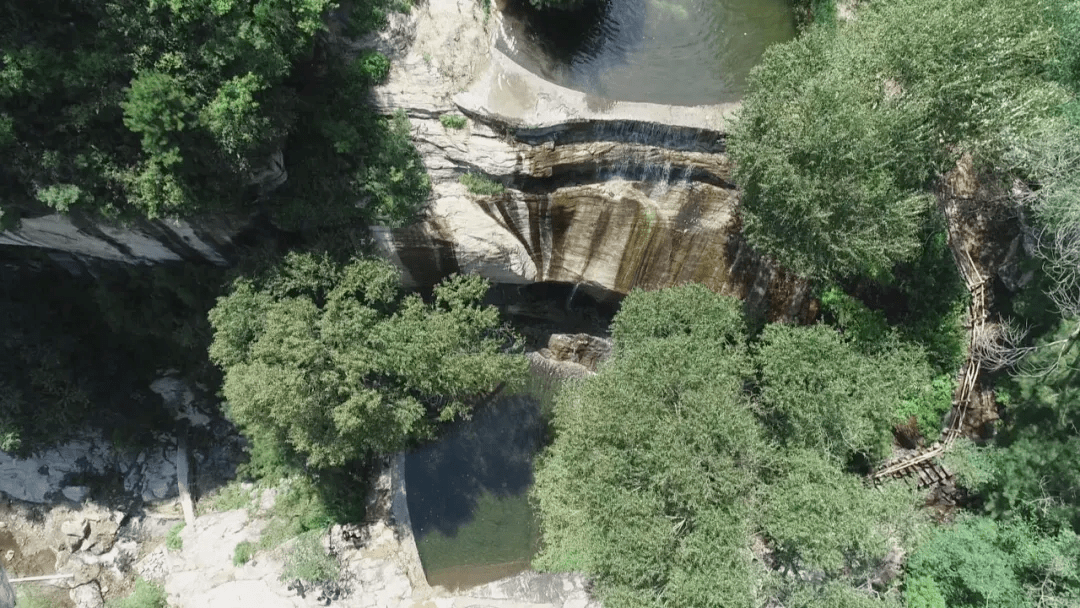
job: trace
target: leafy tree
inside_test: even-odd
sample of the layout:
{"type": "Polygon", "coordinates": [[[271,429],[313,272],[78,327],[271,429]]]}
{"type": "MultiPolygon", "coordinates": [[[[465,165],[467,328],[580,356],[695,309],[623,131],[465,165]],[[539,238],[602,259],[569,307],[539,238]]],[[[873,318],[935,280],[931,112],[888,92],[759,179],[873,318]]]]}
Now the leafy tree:
{"type": "MultiPolygon", "coordinates": [[[[300,215],[294,196],[273,196],[252,182],[274,153],[284,150],[288,174],[297,173],[303,188],[312,176],[304,174],[304,154],[323,164],[315,179],[325,183],[305,197],[312,219],[326,214],[328,222],[409,218],[427,198],[426,178],[407,139],[374,117],[363,101],[377,71],[384,77],[388,63],[370,54],[353,63],[323,36],[325,15],[337,5],[331,0],[195,0],[94,2],[89,0],[57,0],[10,4],[0,10],[0,150],[6,161],[0,168],[3,223],[10,225],[21,215],[50,210],[155,217],[248,209],[258,199],[286,219],[300,215]],[[353,149],[341,149],[317,127],[324,123],[356,122],[370,143],[353,149]],[[339,182],[355,186],[327,200],[317,195],[339,182]],[[341,89],[338,99],[323,93],[341,89]],[[317,206],[336,210],[322,215],[317,206]]],[[[390,0],[366,0],[352,4],[353,14],[379,13],[390,0]]],[[[366,19],[367,26],[379,25],[377,19],[366,19]]]]}
{"type": "Polygon", "coordinates": [[[753,597],[755,576],[748,555],[750,517],[754,508],[754,473],[769,453],[741,388],[746,362],[745,346],[712,340],[718,332],[734,339],[744,331],[736,301],[709,293],[700,286],[685,286],[661,292],[633,292],[614,322],[618,354],[597,376],[571,384],[558,397],[555,414],[556,438],[538,466],[534,491],[542,516],[544,548],[534,563],[540,568],[581,568],[595,576],[604,606],[697,606],[748,605],[753,597]],[[659,300],[688,305],[690,310],[710,308],[732,323],[698,318],[679,309],[672,321],[655,325],[647,312],[657,307],[659,300]]]}
{"type": "Polygon", "coordinates": [[[906,0],[902,2],[875,2],[861,8],[858,19],[832,28],[813,28],[795,41],[771,47],[751,77],[741,116],[731,133],[730,150],[736,169],[735,178],[744,191],[741,208],[749,240],[798,273],[823,277],[853,274],[883,275],[898,261],[911,259],[919,247],[918,235],[930,209],[926,193],[933,180],[966,152],[974,154],[978,168],[994,165],[1008,141],[1065,99],[1062,90],[1043,79],[1054,59],[1055,38],[1041,0],[952,0],[906,0]]]}
{"type": "MultiPolygon", "coordinates": [[[[538,463],[533,494],[539,505],[544,545],[533,564],[542,569],[580,569],[594,577],[604,606],[744,606],[761,604],[765,593],[799,606],[889,606],[851,587],[851,581],[876,567],[893,542],[905,544],[919,528],[911,494],[898,487],[880,495],[840,468],[850,447],[822,445],[815,427],[855,436],[867,429],[863,443],[876,443],[890,418],[870,408],[888,397],[870,397],[857,388],[824,406],[795,428],[761,424],[774,419],[746,388],[754,382],[756,366],[818,366],[832,358],[822,375],[831,379],[840,367],[878,364],[875,359],[842,340],[834,330],[767,325],[761,337],[767,345],[752,350],[739,303],[693,284],[654,292],[635,291],[626,298],[612,326],[616,355],[595,375],[562,386],[554,412],[555,439],[538,463]],[[780,567],[801,575],[790,580],[773,575],[749,558],[753,538],[764,538],[780,567]],[[803,575],[826,584],[805,583],[803,575]],[[832,409],[843,413],[830,419],[832,409]]],[[[816,374],[801,367],[786,377],[773,370],[756,374],[772,382],[764,392],[793,399],[816,374]]],[[[901,385],[894,377],[880,383],[869,373],[867,388],[883,392],[901,385]]],[[[862,387],[862,379],[844,386],[862,387]]]]}
{"type": "Polygon", "coordinates": [[[857,453],[879,460],[889,451],[892,442],[891,427],[896,421],[894,413],[904,398],[921,393],[929,382],[930,373],[918,350],[906,348],[895,342],[881,343],[883,352],[867,353],[826,325],[805,327],[771,324],[762,333],[755,354],[760,373],[760,404],[773,437],[787,447],[812,450],[842,463],[857,453]]]}
{"type": "Polygon", "coordinates": [[[338,465],[376,453],[400,450],[412,440],[429,436],[436,420],[448,420],[467,414],[471,400],[521,376],[526,364],[524,358],[504,353],[497,309],[479,306],[488,284],[474,275],[454,277],[436,287],[432,304],[402,293],[398,272],[386,262],[360,258],[343,267],[324,256],[289,254],[280,266],[257,280],[238,280],[229,295],[221,299],[209,315],[215,333],[209,356],[225,373],[224,391],[232,418],[252,435],[289,447],[317,467],[338,465]]]}
{"type": "Polygon", "coordinates": [[[1023,521],[1000,525],[989,518],[969,517],[936,532],[911,555],[907,565],[906,594],[909,606],[989,607],[1066,606],[1080,599],[1080,538],[1070,532],[1052,536],[1040,536],[1023,521]]]}
{"type": "Polygon", "coordinates": [[[990,457],[996,471],[987,488],[987,506],[991,513],[1001,517],[1027,516],[1036,518],[1051,529],[1065,527],[1080,532],[1080,385],[1077,381],[1080,347],[1074,344],[1045,347],[1068,338],[1073,331],[1072,323],[1063,322],[1055,334],[1048,335],[1025,363],[1041,373],[1017,375],[1002,388],[1009,402],[1009,418],[999,434],[990,457]]]}
{"type": "Polygon", "coordinates": [[[880,493],[868,491],[861,479],[845,473],[834,463],[811,451],[792,450],[783,454],[776,479],[768,485],[761,515],[761,529],[774,544],[775,555],[783,569],[796,572],[821,571],[832,578],[841,573],[869,575],[890,549],[890,541],[898,544],[912,536],[916,528],[915,498],[902,486],[889,486],[880,493]]]}
{"type": "Polygon", "coordinates": [[[834,581],[822,584],[796,584],[786,581],[780,585],[779,597],[783,606],[793,608],[897,608],[900,604],[895,595],[890,594],[883,597],[878,594],[855,588],[842,582],[834,581]]]}

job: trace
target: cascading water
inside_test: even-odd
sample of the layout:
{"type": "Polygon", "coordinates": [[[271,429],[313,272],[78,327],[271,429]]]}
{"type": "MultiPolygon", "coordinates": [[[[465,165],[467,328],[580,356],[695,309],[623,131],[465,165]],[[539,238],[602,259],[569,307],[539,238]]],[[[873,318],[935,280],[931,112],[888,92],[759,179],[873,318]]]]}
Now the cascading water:
{"type": "MultiPolygon", "coordinates": [[[[584,302],[602,291],[622,295],[637,287],[656,288],[693,281],[745,298],[750,306],[768,306],[765,287],[779,274],[741,242],[723,134],[726,106],[715,105],[739,99],[747,72],[767,45],[794,35],[789,0],[598,0],[594,26],[562,46],[551,25],[529,8],[504,7],[503,25],[488,75],[454,100],[474,120],[499,132],[515,168],[495,164],[487,171],[508,186],[501,195],[455,198],[477,221],[454,223],[466,214],[446,213],[431,224],[430,240],[453,245],[440,250],[438,268],[451,272],[484,266],[450,237],[467,233],[471,242],[499,243],[498,274],[527,284],[552,286],[550,303],[564,319],[589,308],[584,302]],[[476,226],[486,226],[493,238],[479,235],[476,226]],[[712,103],[708,108],[680,107],[712,103]],[[619,105],[623,100],[649,103],[619,105]]],[[[458,425],[438,442],[407,456],[408,503],[419,552],[431,584],[458,587],[474,585],[527,568],[538,538],[526,496],[531,480],[531,459],[543,442],[541,409],[534,396],[510,395],[458,425]]],[[[516,299],[506,310],[531,319],[534,315],[516,299]]],[[[434,265],[426,258],[408,266],[415,276],[434,265]]],[[[420,250],[415,241],[404,238],[398,252],[420,250]]],[[[563,321],[556,332],[593,332],[593,328],[573,330],[563,321]]],[[[438,149],[458,149],[439,141],[438,149]]]]}

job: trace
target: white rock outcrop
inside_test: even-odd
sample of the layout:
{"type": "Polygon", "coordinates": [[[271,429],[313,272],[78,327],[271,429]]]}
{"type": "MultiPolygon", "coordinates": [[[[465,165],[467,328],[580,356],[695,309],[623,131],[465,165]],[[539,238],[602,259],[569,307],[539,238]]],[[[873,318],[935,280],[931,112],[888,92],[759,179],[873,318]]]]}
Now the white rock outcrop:
{"type": "Polygon", "coordinates": [[[196,221],[170,220],[139,221],[128,223],[114,223],[62,214],[51,214],[22,219],[16,228],[0,232],[0,245],[23,246],[61,251],[78,256],[132,264],[149,264],[182,261],[208,261],[222,266],[227,263],[226,252],[235,237],[246,225],[246,221],[221,217],[196,221]]]}
{"type": "Polygon", "coordinates": [[[693,281],[746,300],[772,318],[806,317],[809,295],[806,284],[754,253],[741,237],[737,193],[730,181],[730,165],[724,150],[723,132],[737,104],[691,107],[602,100],[550,83],[513,62],[495,47],[502,27],[497,13],[487,22],[471,0],[431,0],[415,10],[387,34],[363,42],[388,54],[393,60],[389,81],[374,91],[374,103],[386,114],[403,110],[412,121],[412,136],[433,182],[433,196],[424,222],[401,229],[375,228],[374,238],[381,251],[404,271],[406,283],[429,285],[454,272],[471,272],[502,283],[556,282],[582,284],[595,295],[623,294],[636,287],[654,289],[693,281]],[[465,173],[477,173],[505,185],[505,193],[492,196],[473,195],[458,180],[465,173]],[[470,119],[463,129],[447,128],[438,119],[442,114],[463,114],[470,119]]]}

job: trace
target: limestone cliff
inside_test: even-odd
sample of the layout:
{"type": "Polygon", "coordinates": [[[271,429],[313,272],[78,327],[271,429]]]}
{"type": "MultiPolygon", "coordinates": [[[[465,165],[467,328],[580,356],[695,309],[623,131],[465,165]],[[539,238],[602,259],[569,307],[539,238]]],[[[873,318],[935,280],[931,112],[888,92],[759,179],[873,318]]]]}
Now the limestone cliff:
{"type": "Polygon", "coordinates": [[[598,99],[552,84],[525,70],[496,49],[501,30],[498,15],[492,17],[490,38],[482,41],[481,14],[470,0],[432,0],[382,38],[365,41],[395,59],[390,81],[375,91],[375,104],[385,112],[405,111],[413,122],[413,136],[433,181],[433,199],[425,221],[402,229],[376,229],[376,241],[414,284],[429,284],[452,272],[476,272],[498,282],[521,283],[544,281],[580,284],[596,296],[623,294],[636,287],[652,289],[693,281],[741,298],[773,318],[805,317],[810,300],[806,283],[773,266],[749,248],[740,235],[736,191],[732,185],[723,132],[734,105],[686,107],[598,99]],[[505,185],[505,192],[491,197],[472,194],[458,180],[465,173],[477,173],[505,185]],[[437,119],[444,114],[463,114],[471,119],[463,130],[447,128],[437,119]]]}
{"type": "Polygon", "coordinates": [[[144,220],[128,222],[106,222],[98,218],[83,218],[77,215],[50,214],[21,220],[19,226],[12,230],[0,232],[0,245],[26,246],[66,252],[78,256],[132,264],[148,264],[181,261],[207,261],[221,265],[226,264],[232,241],[250,223],[244,218],[213,217],[196,220],[144,220]]]}
{"type": "MultiPolygon", "coordinates": [[[[429,0],[406,15],[394,14],[387,29],[362,41],[338,40],[353,49],[377,48],[393,59],[389,81],[375,89],[372,102],[385,114],[403,110],[411,119],[414,139],[432,179],[433,195],[425,219],[404,229],[374,228],[375,240],[385,254],[404,270],[408,283],[428,286],[451,272],[476,272],[498,283],[552,282],[573,283],[597,297],[618,296],[636,287],[657,288],[693,281],[741,298],[772,318],[806,317],[809,303],[807,284],[777,268],[752,251],[740,235],[736,191],[731,183],[724,133],[733,105],[683,107],[600,99],[550,83],[522,68],[497,49],[508,45],[497,11],[487,19],[475,0],[429,0]],[[506,190],[497,196],[472,195],[458,179],[468,172],[502,183],[506,190]],[[469,117],[464,129],[447,128],[438,119],[446,113],[469,117]]],[[[199,222],[156,221],[114,226],[57,215],[24,220],[18,229],[0,234],[0,245],[29,245],[127,263],[148,263],[198,259],[225,264],[228,247],[245,223],[216,217],[199,222]]],[[[260,179],[271,187],[286,178],[281,171],[260,179]]]]}

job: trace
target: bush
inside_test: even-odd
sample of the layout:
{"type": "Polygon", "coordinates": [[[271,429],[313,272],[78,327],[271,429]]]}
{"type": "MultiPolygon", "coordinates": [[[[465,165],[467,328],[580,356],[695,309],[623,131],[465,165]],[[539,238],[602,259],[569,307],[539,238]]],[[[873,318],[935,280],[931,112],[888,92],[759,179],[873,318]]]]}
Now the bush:
{"type": "Polygon", "coordinates": [[[923,386],[911,397],[901,400],[894,411],[894,422],[899,423],[904,423],[914,417],[919,431],[923,438],[929,441],[935,441],[941,434],[945,414],[951,409],[956,383],[955,377],[950,374],[944,374],[934,378],[928,386],[923,386]]]}
{"type": "Polygon", "coordinates": [[[138,578],[135,583],[135,588],[131,595],[125,598],[114,600],[108,603],[108,608],[167,608],[167,597],[163,587],[161,585],[138,578]]]}
{"type": "Polygon", "coordinates": [[[459,180],[467,189],[470,193],[482,196],[496,196],[505,193],[505,186],[487,177],[478,174],[468,173],[462,175],[459,180]]]}
{"type": "Polygon", "coordinates": [[[392,227],[404,225],[415,218],[426,202],[431,190],[430,180],[419,154],[411,142],[409,121],[403,110],[398,110],[391,119],[381,120],[377,129],[368,135],[366,144],[368,148],[365,168],[360,174],[360,182],[363,192],[372,197],[376,203],[376,212],[370,219],[392,227]]]}
{"type": "Polygon", "coordinates": [[[920,235],[931,211],[929,188],[936,177],[953,166],[962,153],[972,153],[978,171],[997,166],[1007,141],[1033,128],[1033,118],[1045,115],[1066,98],[1061,89],[1044,81],[1056,44],[1041,0],[907,0],[903,2],[873,2],[861,8],[858,19],[832,28],[814,27],[794,41],[770,47],[748,81],[749,90],[729,141],[736,182],[744,190],[740,205],[748,240],[796,272],[823,278],[857,274],[882,277],[899,261],[912,259],[921,246],[920,235]]]}
{"type": "Polygon", "coordinates": [[[200,514],[214,512],[219,512],[245,508],[251,505],[254,497],[252,490],[245,489],[239,482],[234,481],[220,488],[213,494],[202,498],[197,505],[200,514]]]}
{"type": "Polygon", "coordinates": [[[466,126],[468,121],[466,117],[459,115],[444,114],[440,116],[440,122],[445,128],[458,130],[462,129],[466,126]]]}
{"type": "Polygon", "coordinates": [[[239,542],[234,549],[233,557],[232,561],[235,566],[242,566],[249,562],[255,553],[256,545],[248,541],[239,542]]]}
{"type": "Polygon", "coordinates": [[[297,477],[285,478],[278,487],[276,500],[269,516],[269,521],[260,538],[257,548],[268,549],[276,547],[289,540],[311,532],[320,533],[333,523],[333,519],[317,487],[307,477],[297,477]]]}
{"type": "Polygon", "coordinates": [[[324,582],[337,580],[340,573],[340,566],[334,557],[326,553],[321,544],[322,531],[316,530],[304,534],[297,538],[295,544],[288,552],[285,559],[285,565],[281,575],[281,580],[285,581],[298,579],[307,582],[324,582]]]}
{"type": "Polygon", "coordinates": [[[186,522],[181,522],[174,525],[167,534],[166,539],[166,547],[171,550],[181,550],[183,546],[183,541],[180,535],[186,525],[186,522]]]}
{"type": "Polygon", "coordinates": [[[388,77],[390,68],[390,62],[388,58],[380,52],[374,51],[366,51],[355,60],[359,70],[368,84],[381,84],[388,77]]]}

